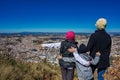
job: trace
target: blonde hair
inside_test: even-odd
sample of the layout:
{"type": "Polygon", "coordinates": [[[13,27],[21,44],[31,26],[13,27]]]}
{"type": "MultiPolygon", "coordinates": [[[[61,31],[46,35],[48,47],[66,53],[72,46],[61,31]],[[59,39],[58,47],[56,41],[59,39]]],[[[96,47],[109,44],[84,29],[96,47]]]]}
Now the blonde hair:
{"type": "Polygon", "coordinates": [[[107,24],[107,20],[104,18],[99,18],[96,22],[96,24],[95,24],[99,30],[101,30],[105,28],[107,24]]]}

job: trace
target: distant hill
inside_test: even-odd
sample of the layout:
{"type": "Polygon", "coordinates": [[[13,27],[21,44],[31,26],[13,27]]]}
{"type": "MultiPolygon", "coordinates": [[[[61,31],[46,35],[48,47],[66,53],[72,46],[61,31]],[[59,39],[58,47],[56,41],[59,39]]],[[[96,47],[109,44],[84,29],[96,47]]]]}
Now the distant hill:
{"type": "MultiPolygon", "coordinates": [[[[29,35],[38,36],[42,35],[43,36],[47,36],[51,35],[56,36],[61,35],[65,35],[65,32],[22,32],[18,33],[0,33],[0,36],[24,36],[29,35]]],[[[108,33],[112,36],[120,36],[120,32],[110,32],[108,33]]],[[[78,35],[87,35],[88,36],[92,33],[81,32],[83,33],[75,33],[78,35]]]]}

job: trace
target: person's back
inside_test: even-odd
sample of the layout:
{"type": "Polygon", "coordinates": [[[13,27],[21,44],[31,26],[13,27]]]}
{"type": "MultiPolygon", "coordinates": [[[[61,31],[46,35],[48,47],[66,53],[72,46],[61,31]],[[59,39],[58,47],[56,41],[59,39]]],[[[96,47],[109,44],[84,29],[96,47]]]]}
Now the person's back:
{"type": "Polygon", "coordinates": [[[101,56],[98,66],[98,68],[104,68],[109,67],[110,63],[109,65],[109,58],[111,46],[111,39],[109,35],[104,31],[106,30],[98,30],[93,34],[94,40],[95,46],[94,46],[92,51],[91,51],[90,55],[94,58],[95,54],[95,52],[99,50],[101,54],[101,56]]]}
{"type": "MultiPolygon", "coordinates": [[[[78,76],[79,80],[89,80],[93,79],[92,67],[91,69],[90,65],[93,64],[91,65],[96,65],[97,64],[99,60],[99,56],[97,54],[94,59],[87,53],[86,52],[86,46],[83,44],[82,43],[79,47],[79,53],[80,57],[89,62],[91,64],[87,66],[82,64],[76,59],[77,60],[76,63],[76,67],[78,72],[78,76]]],[[[75,53],[74,52],[74,54],[75,54],[75,53]]]]}
{"type": "MultiPolygon", "coordinates": [[[[68,50],[67,49],[71,47],[72,44],[73,46],[77,47],[77,45],[75,41],[75,33],[72,31],[70,31],[66,33],[66,40],[61,42],[60,52],[60,56],[61,54],[63,58],[64,57],[70,58],[74,57],[72,53],[68,52],[68,50]]],[[[65,62],[61,60],[59,60],[60,68],[61,66],[62,76],[62,80],[73,80],[74,73],[75,63],[73,62],[65,62]],[[67,65],[69,66],[66,66],[67,65]]]]}
{"type": "MultiPolygon", "coordinates": [[[[85,65],[83,65],[81,63],[77,61],[75,62],[76,63],[77,73],[78,73],[78,78],[79,80],[89,80],[93,78],[92,68],[90,66],[85,66],[85,65]]],[[[88,58],[89,59],[88,57],[84,55],[84,54],[86,54],[85,52],[84,54],[80,54],[80,57],[81,57],[86,60],[86,58],[88,58]],[[85,57],[87,57],[85,58],[85,57]]],[[[90,61],[88,60],[88,61],[90,61]]]]}
{"type": "Polygon", "coordinates": [[[67,39],[61,42],[60,53],[63,57],[73,57],[73,53],[72,55],[68,50],[68,48],[70,48],[72,46],[77,47],[77,45],[75,41],[73,40],[69,40],[67,39]]]}
{"type": "MultiPolygon", "coordinates": [[[[60,47],[60,54],[62,57],[68,57],[68,58],[71,58],[74,57],[72,53],[68,51],[68,48],[70,48],[71,46],[74,46],[76,48],[77,47],[77,42],[75,42],[75,33],[73,31],[70,31],[66,33],[66,39],[64,41],[61,42],[61,47],[60,47]]],[[[63,62],[61,61],[59,61],[61,67],[64,67],[64,68],[69,68],[69,67],[71,68],[71,67],[74,68],[75,67],[75,63],[72,62],[70,63],[69,63],[69,67],[66,67],[64,66],[66,63],[63,62]]],[[[68,64],[68,63],[67,64],[68,64]]]]}

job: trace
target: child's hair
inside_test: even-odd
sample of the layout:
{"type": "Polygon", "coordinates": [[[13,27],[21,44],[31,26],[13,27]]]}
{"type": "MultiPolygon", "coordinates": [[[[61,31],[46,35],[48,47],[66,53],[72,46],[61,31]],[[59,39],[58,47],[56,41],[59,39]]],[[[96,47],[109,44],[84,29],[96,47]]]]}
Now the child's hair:
{"type": "Polygon", "coordinates": [[[87,46],[85,44],[81,44],[79,47],[79,52],[81,53],[85,53],[86,52],[87,46]]]}

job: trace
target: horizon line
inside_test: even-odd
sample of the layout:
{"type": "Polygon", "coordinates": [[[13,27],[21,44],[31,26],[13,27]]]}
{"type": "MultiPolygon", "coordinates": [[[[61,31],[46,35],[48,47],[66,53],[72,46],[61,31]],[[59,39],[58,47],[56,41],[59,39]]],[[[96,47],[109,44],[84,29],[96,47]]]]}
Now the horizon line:
{"type": "MultiPolygon", "coordinates": [[[[36,32],[28,31],[25,31],[21,32],[0,32],[0,34],[4,34],[4,33],[8,34],[11,33],[9,34],[14,33],[12,34],[19,33],[67,33],[65,31],[61,32],[51,32],[53,31],[49,32],[44,32],[40,31],[42,32],[36,32]]],[[[108,33],[120,33],[120,30],[119,32],[117,31],[112,31],[114,32],[109,31],[108,33]]],[[[73,31],[76,33],[94,33],[92,32],[77,32],[73,31]]]]}

